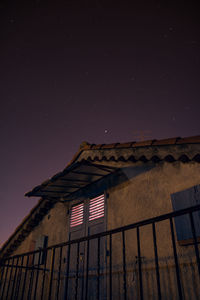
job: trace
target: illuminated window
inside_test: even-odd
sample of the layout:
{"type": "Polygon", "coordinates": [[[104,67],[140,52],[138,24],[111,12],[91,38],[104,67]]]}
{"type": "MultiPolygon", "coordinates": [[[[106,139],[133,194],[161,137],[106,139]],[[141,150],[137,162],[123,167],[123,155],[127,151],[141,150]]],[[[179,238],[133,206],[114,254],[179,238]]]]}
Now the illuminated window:
{"type": "Polygon", "coordinates": [[[102,196],[99,196],[90,200],[89,209],[89,221],[91,221],[99,218],[104,217],[104,210],[105,206],[104,195],[100,195],[102,196]]]}
{"type": "Polygon", "coordinates": [[[73,227],[83,224],[83,203],[80,204],[72,207],[70,221],[70,227],[73,227]]]}

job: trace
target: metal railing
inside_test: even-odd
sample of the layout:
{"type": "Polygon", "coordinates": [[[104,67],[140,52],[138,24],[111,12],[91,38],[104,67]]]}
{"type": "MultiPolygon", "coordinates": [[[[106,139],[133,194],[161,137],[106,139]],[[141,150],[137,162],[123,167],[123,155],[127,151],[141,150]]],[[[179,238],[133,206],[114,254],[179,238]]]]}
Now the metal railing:
{"type": "Polygon", "coordinates": [[[132,224],[52,246],[48,248],[9,257],[2,260],[0,266],[0,299],[76,299],[159,299],[200,299],[200,265],[199,250],[195,214],[199,215],[200,205],[148,219],[132,224]],[[174,220],[187,215],[192,234],[187,246],[181,246],[177,239],[174,220]]]}

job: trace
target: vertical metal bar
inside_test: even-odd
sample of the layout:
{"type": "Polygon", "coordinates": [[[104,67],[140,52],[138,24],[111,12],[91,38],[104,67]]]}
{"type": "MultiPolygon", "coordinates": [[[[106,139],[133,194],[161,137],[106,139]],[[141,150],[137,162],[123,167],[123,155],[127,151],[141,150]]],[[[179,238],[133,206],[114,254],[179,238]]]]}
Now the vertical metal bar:
{"type": "Polygon", "coordinates": [[[70,260],[71,244],[68,245],[68,249],[67,264],[67,270],[66,274],[65,287],[65,298],[63,299],[68,299],[68,290],[69,274],[70,260]]]}
{"type": "Polygon", "coordinates": [[[10,291],[10,285],[12,277],[12,274],[14,262],[14,258],[12,258],[12,261],[11,266],[9,279],[8,284],[6,296],[5,300],[6,299],[8,299],[9,289],[10,291]]]}
{"type": "Polygon", "coordinates": [[[122,234],[122,242],[123,258],[123,284],[124,296],[124,300],[128,299],[127,298],[127,290],[126,275],[126,256],[125,241],[125,233],[123,229],[122,234]]]}
{"type": "Polygon", "coordinates": [[[77,255],[76,270],[76,275],[75,290],[75,300],[77,300],[78,294],[78,279],[79,265],[79,254],[80,244],[78,241],[77,246],[77,255]]]}
{"type": "Polygon", "coordinates": [[[6,270],[6,272],[4,281],[2,290],[1,294],[1,298],[0,299],[3,299],[5,288],[7,280],[8,272],[9,267],[10,259],[8,259],[6,270]]]}
{"type": "Polygon", "coordinates": [[[23,267],[24,256],[22,256],[21,259],[21,266],[20,264],[21,268],[19,268],[18,276],[17,280],[16,291],[14,297],[14,299],[17,299],[18,297],[19,289],[21,281],[21,278],[23,267]]]}
{"type": "Polygon", "coordinates": [[[1,275],[0,282],[2,282],[4,272],[5,268],[3,264],[2,263],[1,261],[0,266],[0,273],[1,275]]]}
{"type": "Polygon", "coordinates": [[[34,274],[34,267],[35,253],[33,253],[32,258],[31,274],[29,284],[28,295],[28,299],[31,299],[32,289],[34,274]]]}
{"type": "Polygon", "coordinates": [[[39,254],[37,266],[36,280],[35,285],[34,296],[34,300],[36,300],[37,290],[38,281],[39,273],[39,269],[41,257],[42,252],[40,250],[39,254]]]}
{"type": "Polygon", "coordinates": [[[13,296],[15,288],[16,277],[18,268],[19,258],[20,257],[17,257],[17,261],[16,262],[14,274],[12,287],[11,290],[11,299],[13,299],[13,296]]]}
{"type": "Polygon", "coordinates": [[[88,294],[88,279],[89,265],[89,238],[87,241],[87,257],[86,272],[86,276],[85,291],[85,300],[87,300],[88,296],[87,298],[88,294]]]}
{"type": "Polygon", "coordinates": [[[109,239],[109,245],[110,255],[110,259],[109,263],[110,261],[109,268],[109,290],[110,300],[112,300],[112,234],[110,234],[109,239]]]}
{"type": "Polygon", "coordinates": [[[137,242],[138,258],[138,263],[139,275],[140,291],[140,299],[143,300],[143,285],[142,276],[141,261],[141,256],[140,241],[140,234],[139,227],[137,227],[137,242]]]}
{"type": "MultiPolygon", "coordinates": [[[[4,274],[5,270],[5,265],[4,267],[1,263],[0,268],[1,277],[0,280],[0,296],[1,294],[1,290],[3,279],[4,274]]],[[[3,263],[5,264],[4,261],[3,263]]]]}
{"type": "Polygon", "coordinates": [[[195,227],[194,222],[193,216],[191,211],[190,213],[190,221],[193,237],[194,241],[194,245],[196,257],[197,264],[198,268],[199,275],[200,277],[200,264],[199,251],[197,243],[197,239],[195,227]]]}
{"type": "Polygon", "coordinates": [[[49,288],[49,294],[48,299],[51,300],[52,286],[53,279],[54,269],[55,253],[55,248],[52,249],[51,265],[50,273],[49,288]]]}
{"type": "MultiPolygon", "coordinates": [[[[31,297],[32,289],[33,273],[33,265],[30,269],[29,285],[28,288],[28,299],[32,298],[31,297]]],[[[28,285],[28,282],[27,283],[28,285]]]]}
{"type": "Polygon", "coordinates": [[[100,298],[100,237],[98,237],[98,243],[97,258],[97,300],[101,299],[100,298]]]}
{"type": "Polygon", "coordinates": [[[61,272],[62,260],[62,245],[60,248],[59,259],[59,263],[58,278],[57,284],[56,299],[58,300],[59,295],[60,283],[60,276],[61,272]]]}
{"type": "Polygon", "coordinates": [[[174,229],[173,225],[173,221],[171,217],[170,218],[170,222],[171,234],[173,249],[174,254],[174,258],[176,270],[177,285],[178,287],[179,299],[180,299],[184,298],[182,297],[182,293],[180,277],[180,271],[178,261],[176,246],[175,239],[174,229]]]}
{"type": "Polygon", "coordinates": [[[156,234],[156,232],[155,223],[152,223],[153,238],[154,246],[154,251],[155,261],[156,271],[157,285],[158,295],[158,299],[161,299],[161,295],[160,280],[159,268],[158,259],[157,243],[156,234]]]}
{"type": "Polygon", "coordinates": [[[29,255],[27,255],[26,267],[24,277],[23,285],[22,289],[22,293],[21,300],[23,300],[24,295],[25,291],[25,287],[27,275],[29,262],[29,255]]]}
{"type": "Polygon", "coordinates": [[[44,267],[43,274],[42,283],[41,296],[41,300],[43,299],[44,290],[45,278],[46,274],[46,270],[47,260],[48,250],[45,249],[44,252],[44,267]]]}
{"type": "Polygon", "coordinates": [[[80,299],[83,300],[84,298],[84,292],[85,292],[84,288],[85,284],[85,242],[83,242],[83,250],[84,248],[82,255],[83,255],[82,258],[83,259],[79,262],[82,262],[81,267],[81,290],[80,299]]]}

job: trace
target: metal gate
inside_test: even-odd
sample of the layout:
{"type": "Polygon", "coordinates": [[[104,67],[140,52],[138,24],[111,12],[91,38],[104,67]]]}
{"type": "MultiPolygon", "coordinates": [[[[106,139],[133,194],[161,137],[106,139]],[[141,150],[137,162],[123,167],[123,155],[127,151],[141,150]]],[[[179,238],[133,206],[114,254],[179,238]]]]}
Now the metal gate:
{"type": "MultiPolygon", "coordinates": [[[[6,258],[0,261],[0,300],[23,300],[28,299],[33,300],[41,299],[55,300],[72,299],[76,300],[89,299],[97,300],[105,298],[111,300],[129,300],[133,299],[140,300],[168,299],[200,300],[200,266],[198,225],[195,221],[195,215],[200,213],[200,205],[199,205],[141,221],[133,224],[98,233],[92,234],[96,229],[92,225],[88,227],[90,235],[38,250],[6,258]],[[188,216],[187,226],[191,228],[192,238],[186,248],[180,245],[177,236],[176,219],[188,216]],[[107,254],[106,271],[101,267],[105,257],[101,247],[105,238],[107,242],[107,254]],[[106,278],[107,284],[107,294],[104,284],[102,278],[106,278]],[[167,246],[163,254],[163,245],[165,239],[167,242],[167,246]],[[149,256],[144,256],[148,249],[149,256]],[[83,259],[81,254],[84,249],[83,259]],[[41,255],[45,258],[40,260],[41,255]]],[[[74,236],[79,233],[74,232],[74,236]]]]}

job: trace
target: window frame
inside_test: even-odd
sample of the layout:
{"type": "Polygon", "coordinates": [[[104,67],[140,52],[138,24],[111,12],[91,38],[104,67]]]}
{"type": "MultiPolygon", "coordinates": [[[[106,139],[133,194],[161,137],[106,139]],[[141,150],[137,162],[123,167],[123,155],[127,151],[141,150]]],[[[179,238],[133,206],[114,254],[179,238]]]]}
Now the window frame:
{"type": "MultiPolygon", "coordinates": [[[[200,185],[196,185],[191,187],[172,194],[171,195],[171,199],[173,210],[176,211],[194,206],[200,204],[200,185]]],[[[176,235],[178,244],[182,246],[185,246],[194,244],[194,239],[192,234],[192,230],[190,220],[189,213],[182,216],[178,216],[174,218],[175,227],[176,231],[176,235]],[[186,236],[184,239],[184,235],[186,236]]],[[[192,213],[194,222],[196,234],[197,243],[200,243],[200,230],[198,225],[200,225],[200,213],[199,211],[192,213]]]]}

